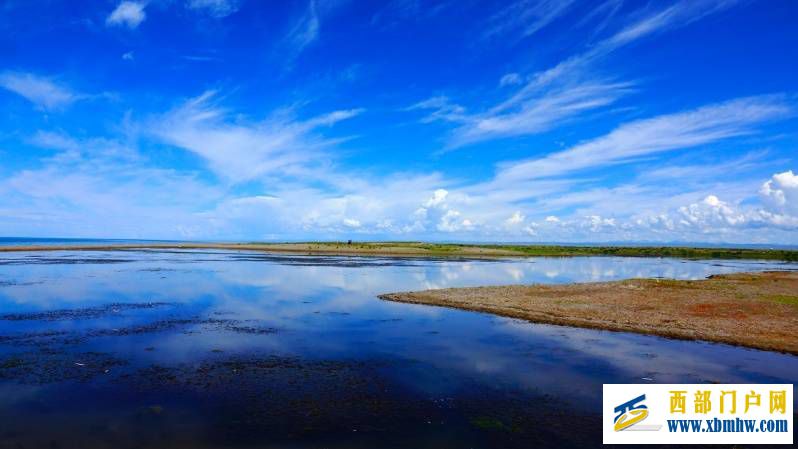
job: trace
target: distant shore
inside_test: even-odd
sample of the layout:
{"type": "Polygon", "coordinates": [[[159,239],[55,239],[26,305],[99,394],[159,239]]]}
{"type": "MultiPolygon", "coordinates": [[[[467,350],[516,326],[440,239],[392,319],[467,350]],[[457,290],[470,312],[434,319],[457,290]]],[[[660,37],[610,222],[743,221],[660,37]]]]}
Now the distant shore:
{"type": "Polygon", "coordinates": [[[743,248],[700,248],[696,247],[646,246],[629,247],[621,246],[591,246],[484,244],[444,244],[413,242],[377,242],[373,243],[355,242],[350,244],[346,242],[268,243],[210,243],[170,242],[164,243],[63,244],[0,246],[0,252],[22,251],[89,250],[182,249],[212,249],[257,251],[315,255],[353,255],[399,257],[407,256],[454,257],[536,257],[545,256],[556,257],[589,256],[652,257],[669,257],[693,259],[748,259],[798,261],[798,250],[743,248]]]}
{"type": "Polygon", "coordinates": [[[762,272],[711,276],[705,280],[691,281],[652,279],[631,279],[626,281],[559,285],[521,285],[431,290],[380,295],[381,299],[398,302],[448,307],[489,313],[541,323],[648,334],[680,339],[710,341],[789,353],[798,355],[798,272],[762,272]]]}

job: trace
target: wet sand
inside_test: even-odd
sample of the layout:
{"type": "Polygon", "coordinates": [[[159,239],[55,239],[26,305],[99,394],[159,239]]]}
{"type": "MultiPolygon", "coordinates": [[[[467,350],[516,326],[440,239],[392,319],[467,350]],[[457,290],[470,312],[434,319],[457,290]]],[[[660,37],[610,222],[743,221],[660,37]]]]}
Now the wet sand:
{"type": "Polygon", "coordinates": [[[673,338],[717,342],[768,350],[798,354],[798,272],[762,272],[712,276],[706,280],[690,281],[655,279],[633,279],[616,282],[588,283],[564,285],[521,285],[431,290],[380,295],[381,300],[440,306],[484,312],[541,323],[649,334],[673,338]]]}
{"type": "Polygon", "coordinates": [[[650,257],[669,257],[695,259],[737,259],[798,261],[798,250],[742,248],[655,247],[603,246],[516,245],[506,244],[446,244],[415,242],[355,242],[351,244],[341,242],[273,243],[172,242],[168,243],[118,243],[108,244],[24,245],[0,246],[0,252],[69,250],[73,251],[98,250],[135,250],[150,249],[163,250],[168,249],[189,250],[206,249],[239,250],[311,255],[334,255],[404,257],[408,256],[493,258],[498,257],[556,257],[589,256],[650,257]]]}

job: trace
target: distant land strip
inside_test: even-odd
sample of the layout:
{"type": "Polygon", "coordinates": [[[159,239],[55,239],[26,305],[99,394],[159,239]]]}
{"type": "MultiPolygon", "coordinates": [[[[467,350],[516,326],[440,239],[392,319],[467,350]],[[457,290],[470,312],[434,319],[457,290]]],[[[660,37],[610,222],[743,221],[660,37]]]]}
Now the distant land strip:
{"type": "Polygon", "coordinates": [[[516,285],[489,287],[457,288],[386,294],[379,296],[384,300],[407,303],[440,306],[487,313],[539,323],[647,334],[679,339],[716,342],[767,350],[798,354],[798,272],[781,272],[741,273],[712,276],[705,280],[689,281],[657,279],[633,279],[615,282],[585,283],[562,285],[516,285]]]}
{"type": "Polygon", "coordinates": [[[445,244],[414,242],[354,242],[350,244],[343,242],[265,243],[211,243],[172,242],[135,244],[117,243],[112,244],[36,245],[24,245],[0,246],[0,252],[21,251],[88,250],[180,249],[212,249],[260,251],[278,253],[333,255],[414,256],[447,257],[525,257],[542,256],[559,257],[582,256],[661,257],[668,257],[692,259],[751,259],[789,261],[798,261],[798,250],[746,248],[719,248],[652,246],[577,246],[555,245],[475,244],[445,244]]]}
{"type": "Polygon", "coordinates": [[[798,261],[798,250],[746,248],[719,248],[652,246],[578,246],[556,245],[470,244],[447,244],[412,242],[355,242],[351,244],[344,242],[261,243],[215,243],[172,242],[168,243],[142,243],[27,245],[0,246],[0,252],[23,251],[88,250],[180,249],[203,249],[248,250],[281,253],[294,253],[336,255],[419,256],[449,257],[507,257],[544,256],[559,257],[582,256],[661,257],[669,257],[695,259],[758,259],[767,260],[798,261]]]}

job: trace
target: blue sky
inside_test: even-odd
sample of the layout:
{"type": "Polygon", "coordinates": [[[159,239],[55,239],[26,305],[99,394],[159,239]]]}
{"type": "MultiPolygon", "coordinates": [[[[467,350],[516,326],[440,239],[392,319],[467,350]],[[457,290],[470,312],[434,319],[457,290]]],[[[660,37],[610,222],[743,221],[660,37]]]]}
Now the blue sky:
{"type": "Polygon", "coordinates": [[[343,1],[168,0],[128,1],[4,0],[0,12],[0,236],[31,236],[243,240],[331,239],[562,242],[642,241],[667,242],[798,243],[798,54],[798,3],[791,1],[497,1],[343,1]]]}

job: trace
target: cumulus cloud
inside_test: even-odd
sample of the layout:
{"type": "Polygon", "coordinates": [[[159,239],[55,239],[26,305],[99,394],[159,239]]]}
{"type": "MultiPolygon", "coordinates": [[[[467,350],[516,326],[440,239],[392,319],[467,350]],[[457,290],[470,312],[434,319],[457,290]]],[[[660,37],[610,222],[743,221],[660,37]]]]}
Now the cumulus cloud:
{"type": "Polygon", "coordinates": [[[512,226],[518,225],[524,222],[525,218],[525,216],[519,211],[515,211],[512,216],[507,219],[506,222],[507,225],[512,226]]]}
{"type": "Polygon", "coordinates": [[[111,26],[125,26],[131,29],[137,28],[146,18],[145,3],[133,1],[121,1],[106,19],[106,25],[111,26]]]}
{"type": "MultiPolygon", "coordinates": [[[[236,197],[236,187],[206,184],[195,174],[150,167],[123,143],[104,139],[82,140],[53,132],[40,132],[30,138],[29,143],[59,151],[43,160],[43,169],[23,170],[0,182],[0,208],[15,212],[0,219],[0,230],[26,223],[30,229],[92,229],[99,235],[106,235],[95,224],[108,223],[115,235],[208,238],[221,236],[227,238],[335,238],[355,234],[380,238],[401,238],[529,241],[530,236],[541,241],[610,241],[614,240],[705,241],[752,241],[752,236],[795,235],[798,225],[794,207],[795,175],[788,171],[777,173],[741,196],[727,197],[710,193],[680,206],[631,216],[619,208],[616,215],[575,211],[557,216],[541,214],[537,207],[467,194],[441,176],[404,174],[375,178],[365,174],[348,172],[327,174],[327,187],[311,187],[315,182],[271,181],[262,187],[266,193],[236,197]],[[47,217],[35,211],[49,211],[47,217]]],[[[627,202],[621,195],[614,202],[627,202]]]]}
{"type": "Polygon", "coordinates": [[[702,230],[714,230],[718,228],[741,225],[746,222],[746,216],[740,211],[723,201],[714,195],[709,195],[700,202],[679,208],[679,212],[681,216],[679,223],[685,225],[692,226],[702,230]]]}
{"type": "Polygon", "coordinates": [[[433,207],[437,207],[443,205],[448,195],[448,191],[444,189],[436,189],[432,196],[424,203],[424,207],[429,208],[433,207]]]}
{"type": "Polygon", "coordinates": [[[436,227],[439,231],[450,232],[454,232],[472,227],[470,220],[461,218],[461,213],[455,210],[447,210],[440,219],[440,220],[436,227]]]}
{"type": "Polygon", "coordinates": [[[739,202],[726,201],[713,194],[706,195],[702,200],[680,207],[676,210],[654,215],[639,217],[631,223],[640,227],[659,229],[679,235],[680,232],[694,232],[701,234],[743,232],[754,229],[770,228],[788,230],[798,230],[798,208],[795,203],[798,189],[798,180],[791,170],[775,174],[758,190],[762,201],[758,204],[743,205],[739,202]]]}
{"type": "Polygon", "coordinates": [[[343,220],[343,224],[348,227],[353,228],[357,228],[361,227],[361,224],[359,220],[350,218],[346,218],[343,220]]]}
{"type": "Polygon", "coordinates": [[[59,110],[82,98],[84,96],[74,92],[68,88],[58,84],[50,78],[39,76],[31,73],[11,72],[5,72],[0,75],[0,86],[25,98],[40,108],[48,111],[59,110]]]}
{"type": "Polygon", "coordinates": [[[764,201],[771,209],[778,213],[798,216],[798,175],[795,175],[791,169],[782,173],[774,174],[771,179],[763,184],[760,191],[764,201]]]}

